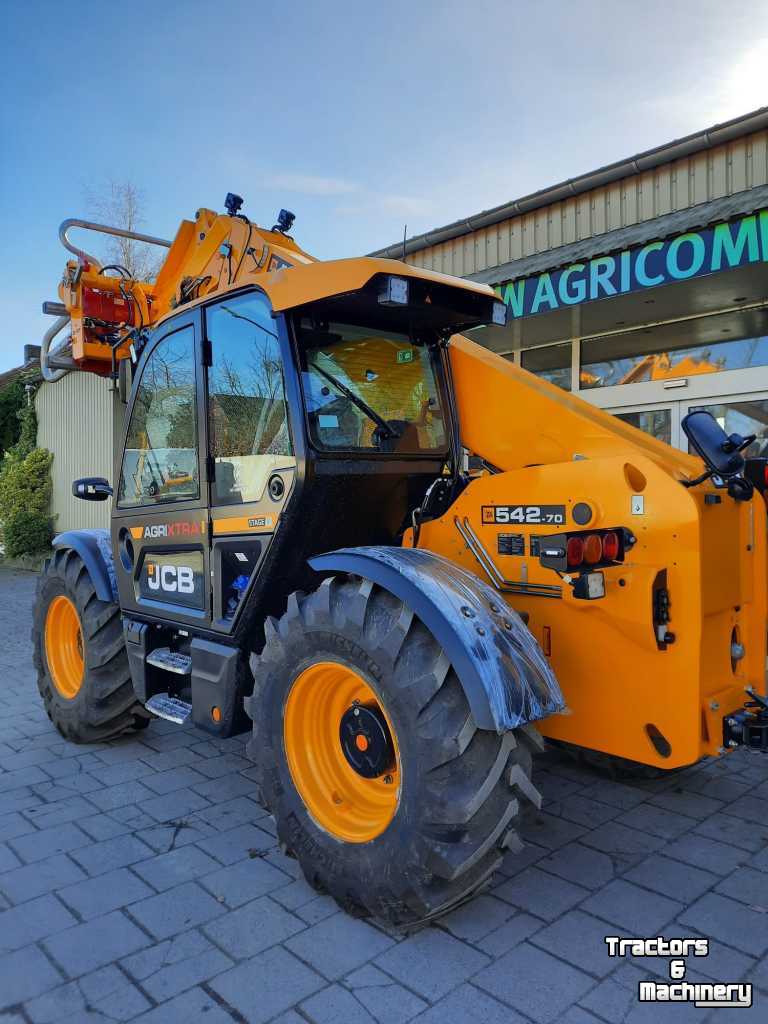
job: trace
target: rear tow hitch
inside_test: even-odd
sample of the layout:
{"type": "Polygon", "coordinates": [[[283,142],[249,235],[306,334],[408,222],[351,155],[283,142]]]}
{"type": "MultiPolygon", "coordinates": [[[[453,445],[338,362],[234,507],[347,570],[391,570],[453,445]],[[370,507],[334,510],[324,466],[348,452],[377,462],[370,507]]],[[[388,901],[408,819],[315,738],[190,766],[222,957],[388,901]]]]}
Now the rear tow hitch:
{"type": "Polygon", "coordinates": [[[725,716],[723,722],[724,747],[733,748],[743,745],[748,749],[768,753],[768,699],[758,694],[751,688],[746,689],[752,700],[745,702],[743,709],[725,716]]]}

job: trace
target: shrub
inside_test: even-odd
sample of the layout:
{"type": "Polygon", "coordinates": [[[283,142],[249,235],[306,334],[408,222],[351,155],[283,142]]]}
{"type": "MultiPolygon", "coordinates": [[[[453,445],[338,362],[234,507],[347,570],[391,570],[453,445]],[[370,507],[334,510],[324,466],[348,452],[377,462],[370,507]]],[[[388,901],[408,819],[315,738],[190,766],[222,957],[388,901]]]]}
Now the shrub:
{"type": "Polygon", "coordinates": [[[46,449],[34,448],[27,456],[21,456],[14,450],[6,454],[0,472],[0,522],[5,524],[19,511],[48,512],[52,488],[50,473],[52,456],[46,449]]]}
{"type": "Polygon", "coordinates": [[[30,402],[18,412],[19,431],[18,440],[5,454],[0,465],[0,536],[5,546],[5,554],[10,557],[28,554],[37,554],[49,548],[52,532],[50,509],[52,483],[50,471],[53,456],[47,450],[35,447],[37,425],[34,407],[30,402]]]}
{"type": "Polygon", "coordinates": [[[37,419],[34,405],[30,403],[24,405],[17,413],[19,424],[19,431],[18,440],[11,450],[20,455],[28,455],[36,448],[37,440],[37,419]]]}
{"type": "Polygon", "coordinates": [[[45,552],[50,548],[52,537],[51,520],[49,515],[44,512],[28,510],[14,512],[4,524],[3,531],[6,555],[11,558],[15,558],[25,555],[32,555],[45,552]]]}

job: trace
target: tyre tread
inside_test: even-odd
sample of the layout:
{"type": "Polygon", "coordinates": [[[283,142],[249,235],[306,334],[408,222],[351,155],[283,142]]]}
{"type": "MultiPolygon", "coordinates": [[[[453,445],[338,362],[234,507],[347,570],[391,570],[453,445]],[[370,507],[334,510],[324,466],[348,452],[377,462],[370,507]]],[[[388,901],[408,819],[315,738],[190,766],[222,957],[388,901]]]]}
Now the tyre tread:
{"type": "Polygon", "coordinates": [[[460,683],[437,640],[402,602],[370,581],[338,576],[327,579],[310,595],[292,594],[283,617],[266,628],[267,647],[251,661],[256,687],[245,707],[254,724],[249,753],[256,763],[256,777],[265,805],[275,814],[280,842],[297,860],[310,883],[329,893],[343,909],[358,916],[376,916],[394,928],[413,929],[461,905],[487,884],[505,855],[521,847],[517,826],[522,804],[542,805],[540,794],[530,779],[532,756],[543,744],[537,731],[529,726],[501,735],[477,729],[460,683]],[[337,632],[359,645],[385,668],[389,697],[409,714],[418,743],[421,820],[413,825],[412,841],[401,857],[381,865],[373,883],[363,887],[357,878],[328,869],[313,840],[294,840],[295,813],[286,811],[286,796],[277,768],[282,739],[268,734],[268,716],[262,709],[273,677],[304,640],[306,631],[323,636],[337,632]]]}

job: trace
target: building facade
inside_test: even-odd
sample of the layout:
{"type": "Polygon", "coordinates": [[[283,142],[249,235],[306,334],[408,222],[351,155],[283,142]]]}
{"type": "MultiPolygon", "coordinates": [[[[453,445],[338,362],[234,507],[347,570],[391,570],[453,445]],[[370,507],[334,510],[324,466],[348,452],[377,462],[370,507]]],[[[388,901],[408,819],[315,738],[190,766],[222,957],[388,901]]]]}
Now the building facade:
{"type": "MultiPolygon", "coordinates": [[[[491,284],[508,306],[508,324],[475,332],[475,338],[494,351],[677,447],[687,446],[679,423],[691,408],[709,408],[728,431],[758,435],[751,454],[768,454],[768,107],[405,242],[407,263],[491,284]]],[[[402,258],[402,241],[372,254],[402,258]]]]}
{"type": "Polygon", "coordinates": [[[85,372],[71,372],[56,383],[41,383],[35,397],[35,408],[38,421],[37,444],[53,453],[52,472],[53,486],[51,508],[54,519],[54,533],[75,529],[109,527],[111,501],[93,502],[77,499],[72,494],[72,484],[75,479],[87,476],[102,476],[114,483],[114,451],[115,437],[120,435],[125,408],[106,379],[85,372]]]}

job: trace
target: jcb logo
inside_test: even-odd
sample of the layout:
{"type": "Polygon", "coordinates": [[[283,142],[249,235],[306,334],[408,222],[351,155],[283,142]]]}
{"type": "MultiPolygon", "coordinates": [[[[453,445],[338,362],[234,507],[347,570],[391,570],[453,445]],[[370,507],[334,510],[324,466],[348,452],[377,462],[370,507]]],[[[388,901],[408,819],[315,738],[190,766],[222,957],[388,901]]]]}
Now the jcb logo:
{"type": "Polygon", "coordinates": [[[192,567],[149,563],[147,567],[147,586],[153,590],[184,594],[194,594],[194,573],[192,567]]]}

